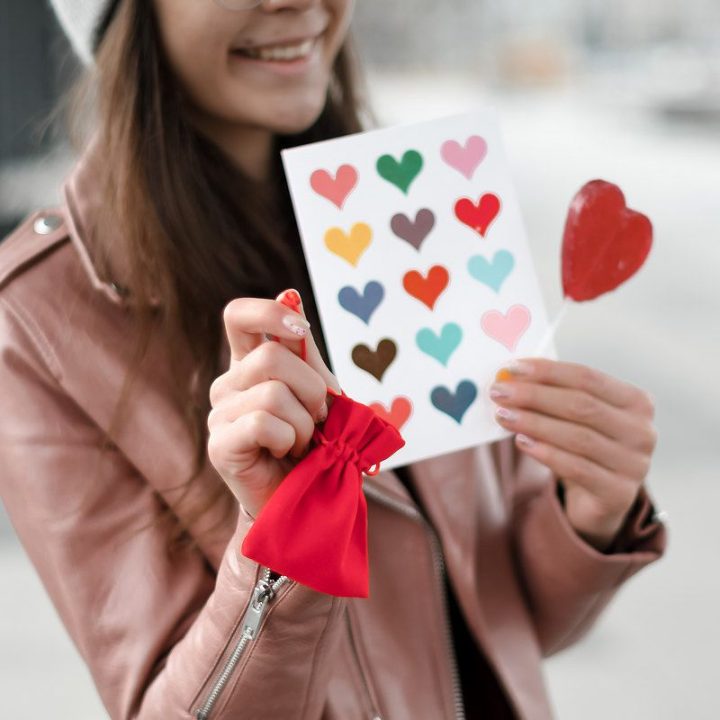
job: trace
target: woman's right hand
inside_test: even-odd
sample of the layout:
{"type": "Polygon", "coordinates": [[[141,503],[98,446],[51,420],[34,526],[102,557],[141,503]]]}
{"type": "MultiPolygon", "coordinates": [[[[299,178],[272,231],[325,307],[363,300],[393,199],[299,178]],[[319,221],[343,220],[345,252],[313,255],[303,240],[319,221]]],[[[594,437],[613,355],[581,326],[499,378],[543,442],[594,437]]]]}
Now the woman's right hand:
{"type": "Polygon", "coordinates": [[[214,380],[210,388],[210,400],[208,454],[211,462],[243,507],[255,518],[283,479],[305,453],[317,422],[324,421],[331,398],[327,393],[327,385],[340,392],[338,381],[325,364],[314,341],[301,304],[299,314],[275,300],[243,297],[232,300],[224,309],[224,322],[231,352],[230,368],[214,380]],[[302,337],[306,339],[306,361],[299,356],[302,337]],[[266,340],[265,334],[276,336],[280,341],[266,340]]]}

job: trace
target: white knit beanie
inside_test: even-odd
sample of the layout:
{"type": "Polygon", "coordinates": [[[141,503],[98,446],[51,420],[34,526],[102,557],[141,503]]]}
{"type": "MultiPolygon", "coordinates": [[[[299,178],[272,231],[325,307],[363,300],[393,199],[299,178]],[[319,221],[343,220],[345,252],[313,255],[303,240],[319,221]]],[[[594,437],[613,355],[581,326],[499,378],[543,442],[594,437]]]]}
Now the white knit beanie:
{"type": "Polygon", "coordinates": [[[94,63],[95,51],[119,3],[119,0],[49,0],[63,30],[67,36],[76,54],[86,66],[94,63]]]}

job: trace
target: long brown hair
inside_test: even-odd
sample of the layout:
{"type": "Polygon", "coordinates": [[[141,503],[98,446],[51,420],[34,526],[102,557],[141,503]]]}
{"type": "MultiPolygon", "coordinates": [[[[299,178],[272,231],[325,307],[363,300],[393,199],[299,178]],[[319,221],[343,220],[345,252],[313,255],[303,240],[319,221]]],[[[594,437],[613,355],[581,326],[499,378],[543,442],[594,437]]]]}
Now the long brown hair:
{"type": "MultiPolygon", "coordinates": [[[[282,148],[357,132],[377,121],[361,90],[362,72],[350,33],[336,57],[323,111],[310,129],[293,136],[274,135],[273,171],[268,182],[253,181],[219,147],[192,127],[184,110],[184,95],[165,58],[151,0],[120,0],[96,51],[96,67],[84,70],[71,89],[66,117],[71,144],[80,152],[91,130],[102,137],[104,167],[102,217],[98,217],[91,248],[102,276],[111,253],[121,253],[129,271],[126,284],[137,319],[138,341],[108,430],[104,449],[111,443],[152,333],[162,333],[171,363],[177,402],[193,438],[194,462],[177,503],[165,505],[157,521],[169,521],[168,549],[193,547],[197,544],[175,511],[207,461],[209,385],[225,369],[218,366],[224,330],[222,312],[228,301],[239,296],[274,297],[282,288],[296,287],[300,292],[322,356],[329,363],[279,155],[282,148]],[[108,248],[103,222],[121,226],[120,247],[108,248]],[[160,299],[161,314],[149,304],[152,296],[160,299]],[[193,368],[174,359],[189,357],[193,368]]],[[[224,496],[228,509],[230,490],[221,482],[217,490],[186,514],[188,526],[224,496]]]]}

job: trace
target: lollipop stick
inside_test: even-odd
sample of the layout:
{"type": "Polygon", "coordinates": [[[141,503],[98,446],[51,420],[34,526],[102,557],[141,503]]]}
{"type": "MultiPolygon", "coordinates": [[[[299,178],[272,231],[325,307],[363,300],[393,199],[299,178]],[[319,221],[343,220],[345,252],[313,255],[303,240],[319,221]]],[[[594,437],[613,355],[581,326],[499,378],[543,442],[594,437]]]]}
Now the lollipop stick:
{"type": "Polygon", "coordinates": [[[539,356],[543,354],[547,346],[551,341],[560,323],[566,312],[569,305],[569,298],[566,296],[555,319],[547,329],[538,347],[531,356],[534,357],[539,356]]]}

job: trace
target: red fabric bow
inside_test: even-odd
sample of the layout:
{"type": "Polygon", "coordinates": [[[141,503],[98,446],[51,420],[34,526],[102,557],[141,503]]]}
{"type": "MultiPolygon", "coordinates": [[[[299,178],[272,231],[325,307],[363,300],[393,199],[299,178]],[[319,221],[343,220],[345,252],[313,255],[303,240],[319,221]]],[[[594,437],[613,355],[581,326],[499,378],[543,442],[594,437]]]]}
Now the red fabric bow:
{"type": "Polygon", "coordinates": [[[247,557],[318,591],[338,596],[369,597],[366,499],[362,490],[362,471],[375,475],[380,463],[406,444],[397,429],[378,415],[368,406],[352,399],[344,393],[335,395],[322,428],[316,426],[313,436],[314,446],[286,476],[263,507],[242,543],[242,553],[247,557]],[[375,472],[368,472],[372,466],[377,466],[375,472]]]}

